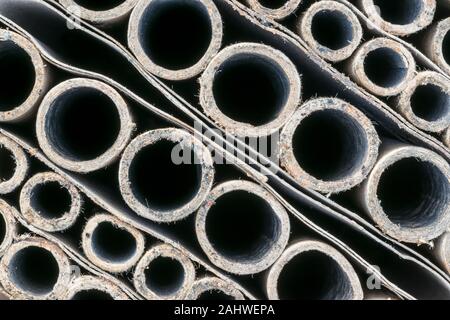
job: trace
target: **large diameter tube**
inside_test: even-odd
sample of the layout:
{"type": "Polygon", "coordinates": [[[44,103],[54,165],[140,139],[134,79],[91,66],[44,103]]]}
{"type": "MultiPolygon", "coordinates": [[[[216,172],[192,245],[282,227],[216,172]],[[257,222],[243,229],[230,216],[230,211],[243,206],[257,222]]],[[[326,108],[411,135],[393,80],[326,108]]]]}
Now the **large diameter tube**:
{"type": "Polygon", "coordinates": [[[31,115],[44,95],[48,85],[49,80],[48,71],[38,50],[30,41],[16,33],[12,32],[8,30],[0,29],[0,74],[2,75],[0,79],[0,122],[12,122],[21,120],[31,115]]]}
{"type": "Polygon", "coordinates": [[[230,283],[218,278],[214,277],[205,277],[195,281],[187,295],[185,300],[245,300],[243,294],[230,283]]]}
{"type": "Polygon", "coordinates": [[[429,71],[425,71],[417,74],[407,85],[400,95],[398,102],[398,109],[401,114],[417,127],[423,130],[431,132],[440,132],[450,126],[450,83],[446,78],[438,73],[429,71]]]}
{"type": "Polygon", "coordinates": [[[327,194],[344,191],[352,188],[362,182],[367,176],[376,161],[378,155],[379,141],[378,135],[371,121],[360,111],[346,102],[336,98],[320,98],[309,101],[299,108],[282,130],[280,138],[280,158],[281,164],[297,181],[305,186],[327,194]]]}
{"type": "Polygon", "coordinates": [[[319,1],[310,6],[303,15],[299,22],[297,29],[302,38],[307,42],[311,49],[324,59],[333,62],[338,62],[346,59],[350,57],[360,44],[362,37],[362,27],[356,15],[345,5],[335,1],[319,1]]]}
{"type": "Polygon", "coordinates": [[[222,21],[219,11],[212,0],[141,0],[133,10],[130,20],[128,31],[128,44],[131,50],[147,71],[167,80],[184,80],[194,77],[204,70],[208,63],[221,47],[222,39],[222,21]]]}
{"type": "Polygon", "coordinates": [[[173,128],[148,131],[135,138],[124,151],[119,168],[119,182],[121,193],[125,201],[138,215],[157,222],[173,222],[181,220],[197,210],[211,189],[214,179],[214,167],[210,151],[197,139],[186,131],[173,128]]]}
{"type": "Polygon", "coordinates": [[[246,0],[248,4],[252,9],[261,14],[272,19],[276,20],[280,20],[285,18],[289,16],[295,12],[299,6],[302,0],[246,0]]]}
{"type": "Polygon", "coordinates": [[[269,271],[266,282],[266,287],[268,298],[275,300],[279,299],[284,300],[361,300],[363,297],[363,291],[358,277],[354,269],[348,260],[339,252],[331,246],[322,242],[309,240],[300,241],[288,247],[286,250],[269,271]]]}
{"type": "Polygon", "coordinates": [[[428,56],[433,61],[448,74],[450,74],[450,18],[448,18],[438,22],[431,30],[427,37],[425,42],[424,49],[428,56]]]}
{"type": "Polygon", "coordinates": [[[187,293],[191,288],[195,279],[195,268],[191,260],[184,254],[172,246],[165,244],[155,246],[145,253],[135,268],[133,280],[136,290],[146,298],[150,300],[177,300],[184,299],[187,293]]]}
{"type": "Polygon", "coordinates": [[[23,217],[28,223],[40,229],[50,232],[62,231],[71,227],[76,221],[82,209],[82,199],[80,193],[77,188],[68,182],[58,174],[51,172],[37,173],[25,183],[20,194],[20,209],[23,217]]]}
{"type": "Polygon", "coordinates": [[[28,159],[23,149],[13,141],[5,136],[0,135],[0,194],[6,194],[13,191],[22,184],[26,177],[29,167],[28,159]]]}
{"type": "Polygon", "coordinates": [[[95,24],[104,25],[108,25],[119,22],[127,17],[139,0],[59,0],[62,6],[64,6],[68,12],[77,16],[82,19],[86,20],[95,24]]]}
{"type": "Polygon", "coordinates": [[[410,52],[404,46],[397,42],[387,38],[376,38],[365,43],[357,50],[350,62],[348,67],[350,75],[360,85],[372,93],[381,96],[393,96],[398,94],[405,88],[407,84],[414,76],[416,66],[414,58],[410,52]]]}
{"type": "Polygon", "coordinates": [[[266,45],[254,43],[240,43],[227,47],[217,54],[207,67],[200,80],[200,103],[205,113],[228,132],[237,136],[246,137],[268,136],[278,130],[290,117],[296,109],[301,99],[301,79],[294,64],[281,52],[266,45]]]}
{"type": "Polygon", "coordinates": [[[385,31],[398,36],[406,36],[417,32],[425,28],[432,23],[436,9],[436,0],[360,0],[360,3],[363,10],[368,18],[379,27],[385,31]]]}
{"type": "Polygon", "coordinates": [[[362,201],[364,210],[383,232],[400,241],[419,244],[424,243],[436,238],[449,228],[450,224],[450,167],[444,159],[432,151],[419,147],[385,142],[379,159],[369,176],[362,186],[362,201]]]}
{"type": "Polygon", "coordinates": [[[450,275],[450,232],[446,232],[436,241],[434,250],[433,251],[435,258],[441,267],[450,275]]]}
{"type": "Polygon", "coordinates": [[[97,214],[89,220],[84,228],[82,235],[82,247],[85,254],[88,259],[97,266],[107,271],[115,273],[124,272],[129,270],[136,265],[144,251],[145,243],[145,239],[142,233],[109,214],[97,214]]]}
{"type": "Polygon", "coordinates": [[[195,225],[198,242],[212,263],[224,270],[236,274],[246,275],[258,273],[270,267],[281,254],[288,242],[290,230],[290,224],[288,216],[283,206],[269,193],[259,185],[251,182],[237,180],[223,183],[214,188],[198,211],[195,225]]]}
{"type": "Polygon", "coordinates": [[[16,237],[17,233],[17,228],[18,226],[15,217],[17,213],[15,208],[8,205],[5,201],[0,199],[0,258],[6,250],[10,247],[16,237]]]}
{"type": "Polygon", "coordinates": [[[100,277],[88,276],[87,275],[74,278],[69,285],[65,293],[62,298],[64,300],[87,300],[91,301],[96,300],[129,300],[129,297],[118,287],[114,284],[100,277]]]}
{"type": "Polygon", "coordinates": [[[36,132],[39,144],[44,153],[59,166],[72,171],[83,173],[91,172],[107,166],[117,158],[130,139],[135,126],[130,115],[126,102],[115,89],[104,83],[92,79],[76,78],[64,82],[51,89],[42,102],[38,112],[36,124],[36,132]]]}
{"type": "Polygon", "coordinates": [[[0,262],[0,281],[4,289],[12,296],[19,299],[37,299],[35,300],[52,299],[50,300],[61,298],[69,283],[71,274],[71,269],[69,260],[65,254],[57,245],[42,238],[25,236],[8,248],[0,262]]]}

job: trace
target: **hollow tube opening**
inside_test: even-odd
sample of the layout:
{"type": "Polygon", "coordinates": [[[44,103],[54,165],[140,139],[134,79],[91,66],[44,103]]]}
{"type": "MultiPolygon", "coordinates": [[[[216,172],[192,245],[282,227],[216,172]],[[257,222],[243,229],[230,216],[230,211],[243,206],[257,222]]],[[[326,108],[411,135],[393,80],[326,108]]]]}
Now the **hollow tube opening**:
{"type": "Polygon", "coordinates": [[[423,9],[423,1],[419,0],[373,0],[374,4],[379,10],[380,17],[384,20],[392,24],[405,25],[412,23],[417,19],[423,9]]]}
{"type": "Polygon", "coordinates": [[[316,13],[312,19],[311,30],[314,39],[321,45],[333,50],[337,50],[347,47],[352,41],[354,36],[353,33],[353,26],[346,15],[339,11],[335,10],[323,10],[316,13]]]}
{"type": "Polygon", "coordinates": [[[365,58],[364,63],[364,70],[369,80],[381,87],[388,88],[393,87],[401,83],[407,75],[408,71],[408,67],[400,54],[391,48],[385,47],[381,47],[369,52],[365,58]]]}
{"type": "Polygon", "coordinates": [[[7,231],[7,223],[4,216],[0,212],[0,247],[2,246],[6,239],[7,231]]]}
{"type": "Polygon", "coordinates": [[[125,2],[127,0],[74,0],[75,3],[87,9],[95,11],[106,11],[114,8],[117,7],[125,2]]]}
{"type": "Polygon", "coordinates": [[[450,112],[450,95],[447,93],[440,87],[433,84],[427,84],[425,85],[418,86],[411,97],[411,107],[414,114],[418,117],[423,119],[427,121],[436,121],[446,117],[450,112]]]}
{"type": "Polygon", "coordinates": [[[443,57],[445,61],[449,66],[450,64],[450,31],[449,29],[443,39],[442,46],[442,51],[443,57]]]}
{"type": "Polygon", "coordinates": [[[108,293],[104,291],[95,289],[90,289],[88,290],[83,290],[76,293],[71,299],[72,300],[89,300],[87,301],[93,300],[91,301],[100,300],[114,300],[112,296],[108,293]]]}
{"type": "Polygon", "coordinates": [[[11,180],[14,175],[16,168],[16,162],[14,154],[7,148],[3,146],[0,146],[0,182],[11,180]]]}
{"type": "Polygon", "coordinates": [[[44,184],[39,184],[34,187],[31,196],[31,205],[35,211],[45,219],[57,219],[62,217],[66,213],[70,211],[72,203],[72,199],[70,193],[66,188],[62,187],[60,183],[56,181],[51,181],[44,184]]]}
{"type": "Polygon", "coordinates": [[[179,291],[184,282],[185,276],[183,265],[178,260],[168,257],[159,256],[150,262],[148,266],[145,270],[145,274],[146,286],[152,291],[161,296],[169,296],[174,294],[179,291]]]}

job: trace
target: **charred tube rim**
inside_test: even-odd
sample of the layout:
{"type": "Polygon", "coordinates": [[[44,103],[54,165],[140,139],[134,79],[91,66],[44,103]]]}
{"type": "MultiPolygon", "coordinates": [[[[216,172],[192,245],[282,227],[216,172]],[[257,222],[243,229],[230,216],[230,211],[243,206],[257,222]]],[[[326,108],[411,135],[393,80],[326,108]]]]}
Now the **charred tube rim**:
{"type": "Polygon", "coordinates": [[[194,0],[190,1],[191,5],[199,7],[204,11],[210,20],[211,32],[211,41],[203,56],[193,65],[186,68],[175,70],[169,69],[155,63],[147,53],[144,47],[140,34],[141,27],[145,18],[152,6],[158,6],[171,5],[179,3],[183,3],[183,0],[142,0],[136,6],[132,12],[128,29],[128,45],[138,60],[144,67],[147,71],[157,76],[167,80],[184,80],[195,77],[204,70],[209,62],[221,47],[223,34],[222,18],[216,6],[212,0],[194,0]]]}
{"type": "Polygon", "coordinates": [[[298,106],[301,100],[301,79],[294,64],[281,52],[266,45],[254,43],[239,43],[227,47],[218,53],[212,60],[200,78],[200,103],[205,113],[219,125],[230,133],[238,136],[249,137],[267,136],[278,130],[290,117],[298,106]],[[276,114],[272,119],[264,124],[255,126],[249,123],[238,121],[226,115],[217,101],[214,92],[214,83],[219,72],[230,64],[241,61],[245,62],[246,60],[261,63],[261,68],[272,69],[271,72],[278,77],[281,85],[277,99],[281,101],[276,114]]]}
{"type": "MultiPolygon", "coordinates": [[[[328,299],[363,300],[363,291],[358,276],[350,263],[341,253],[331,246],[323,242],[312,240],[303,240],[289,246],[277,261],[271,268],[267,276],[266,285],[266,289],[269,299],[274,300],[283,299],[279,292],[279,284],[280,276],[284,268],[295,258],[306,253],[315,253],[328,258],[330,262],[334,262],[334,267],[339,269],[341,273],[341,283],[337,284],[339,287],[329,289],[335,294],[339,292],[342,296],[330,297],[328,299]]],[[[300,286],[303,284],[299,283],[297,284],[300,286]]]]}
{"type": "Polygon", "coordinates": [[[427,46],[425,50],[427,51],[430,58],[441,68],[448,74],[450,74],[450,49],[446,49],[450,47],[450,18],[447,18],[438,22],[433,28],[430,35],[427,41],[427,46]]]}
{"type": "MultiPolygon", "coordinates": [[[[302,37],[317,54],[328,61],[337,62],[344,60],[350,57],[360,44],[362,37],[362,28],[357,16],[347,6],[335,1],[320,1],[311,5],[300,20],[297,28],[302,37]],[[327,19],[329,24],[334,26],[336,31],[341,33],[339,41],[329,45],[330,40],[320,36],[320,23],[327,23],[327,19]]],[[[329,33],[329,29],[324,28],[322,32],[329,33]]]]}
{"type": "MultiPolygon", "coordinates": [[[[300,183],[308,187],[324,193],[332,193],[344,191],[352,188],[362,182],[367,176],[377,160],[380,141],[377,133],[371,121],[360,111],[345,101],[335,98],[319,98],[308,102],[299,108],[286,124],[281,133],[280,140],[280,157],[281,165],[300,183]],[[338,121],[342,120],[342,131],[347,127],[346,132],[353,133],[353,142],[350,142],[355,149],[354,151],[342,151],[351,156],[355,156],[353,165],[332,179],[326,180],[322,177],[315,177],[300,165],[299,161],[296,156],[294,138],[298,129],[309,119],[314,115],[325,116],[328,112],[338,121]]],[[[338,168],[341,172],[344,169],[338,168]]]]}
{"type": "Polygon", "coordinates": [[[146,298],[152,300],[175,300],[184,299],[188,291],[190,290],[195,279],[195,269],[191,260],[184,254],[177,249],[167,244],[162,244],[155,246],[146,252],[137,265],[134,272],[134,278],[133,280],[136,290],[146,298]],[[171,263],[176,263],[181,266],[180,275],[175,275],[181,279],[174,288],[170,288],[170,292],[159,292],[158,288],[152,288],[152,285],[148,285],[148,278],[150,274],[147,275],[146,272],[151,270],[149,266],[159,258],[172,259],[171,263]]]}
{"type": "MultiPolygon", "coordinates": [[[[50,232],[62,231],[71,227],[77,219],[82,209],[82,199],[80,193],[77,188],[58,174],[51,172],[37,173],[25,183],[20,194],[20,207],[22,215],[27,222],[40,229],[50,232]],[[62,192],[69,196],[70,202],[67,209],[60,212],[46,212],[47,209],[39,205],[41,199],[35,198],[41,196],[38,189],[50,184],[54,184],[59,186],[62,192]]],[[[55,194],[53,196],[60,196],[55,194]]],[[[51,201],[49,198],[47,201],[51,201]]]]}
{"type": "MultiPolygon", "coordinates": [[[[77,0],[59,0],[62,6],[64,6],[68,12],[79,17],[80,18],[91,22],[97,24],[108,24],[116,22],[121,20],[125,18],[132,10],[138,2],[140,0],[124,0],[118,5],[108,9],[104,10],[95,10],[86,6],[79,4],[77,0]]],[[[97,0],[93,2],[102,1],[109,1],[107,0],[97,0]]]]}
{"type": "MultiPolygon", "coordinates": [[[[392,147],[382,154],[364,184],[363,200],[368,214],[384,233],[400,241],[421,244],[436,238],[448,229],[450,225],[450,167],[444,159],[435,153],[424,148],[411,146],[401,146],[399,147],[392,147]],[[427,199],[417,199],[420,203],[413,204],[415,208],[407,208],[410,215],[405,217],[405,208],[394,205],[386,198],[387,194],[381,189],[380,181],[393,176],[394,169],[398,172],[401,168],[415,164],[414,170],[421,170],[414,175],[410,174],[412,169],[408,169],[409,178],[417,178],[418,173],[426,189],[427,199]],[[387,176],[385,171],[389,171],[387,176]]],[[[389,186],[395,185],[393,181],[388,180],[389,186]]],[[[412,190],[407,192],[412,195],[412,190]]],[[[397,191],[401,187],[396,187],[397,191]]],[[[413,184],[409,181],[408,185],[413,184]]],[[[414,185],[418,184],[417,180],[414,185]]]]}
{"type": "Polygon", "coordinates": [[[31,114],[42,98],[48,86],[48,77],[47,70],[40,53],[33,43],[24,37],[8,30],[0,29],[0,52],[6,47],[10,50],[22,51],[29,58],[29,62],[32,66],[33,70],[34,83],[26,99],[19,105],[13,106],[8,110],[0,111],[0,122],[12,122],[21,120],[31,114]]]}
{"type": "Polygon", "coordinates": [[[49,91],[43,100],[37,114],[36,128],[36,132],[39,144],[44,153],[55,163],[68,170],[80,173],[88,173],[107,166],[111,163],[118,157],[129,141],[135,127],[125,101],[115,89],[105,83],[95,80],[83,78],[74,78],[61,83],[49,91]],[[56,124],[51,122],[58,121],[58,110],[64,107],[71,95],[77,96],[77,91],[81,92],[84,90],[90,93],[97,92],[109,100],[115,108],[120,125],[119,131],[113,144],[104,152],[93,159],[87,160],[81,160],[80,155],[73,154],[73,151],[69,150],[65,147],[63,141],[57,141],[62,137],[55,136],[56,124]]]}
{"type": "Polygon", "coordinates": [[[5,290],[14,297],[24,299],[33,299],[42,300],[47,299],[52,300],[60,298],[67,288],[70,281],[71,273],[70,261],[64,252],[55,244],[47,240],[38,237],[22,236],[19,240],[8,248],[0,262],[0,281],[5,290]],[[54,274],[51,280],[41,288],[39,282],[30,284],[36,279],[30,279],[30,275],[24,274],[27,272],[21,264],[28,254],[30,259],[48,260],[46,261],[51,264],[51,271],[46,265],[46,272],[57,272],[57,278],[54,274]]]}
{"type": "MultiPolygon", "coordinates": [[[[262,187],[252,182],[240,180],[236,180],[223,183],[215,187],[210,193],[196,215],[195,226],[198,241],[203,250],[213,264],[231,273],[245,275],[258,273],[270,267],[281,254],[287,244],[290,233],[290,222],[286,211],[282,205],[267,191],[262,187]],[[207,227],[207,220],[208,214],[213,207],[217,205],[221,197],[235,191],[240,192],[244,192],[257,198],[265,203],[270,210],[270,221],[273,225],[270,231],[272,239],[262,238],[258,237],[257,249],[253,252],[248,252],[237,257],[228,255],[222,250],[218,249],[209,239],[207,227]]],[[[267,213],[264,214],[266,219],[267,213]]]]}
{"type": "Polygon", "coordinates": [[[260,0],[247,0],[248,5],[257,12],[275,20],[279,20],[283,19],[292,14],[296,11],[302,0],[285,0],[285,3],[281,6],[277,8],[270,8],[263,5],[260,0]]]}
{"type": "MultiPolygon", "coordinates": [[[[115,273],[125,272],[135,266],[144,252],[145,244],[145,239],[142,233],[109,214],[97,214],[90,219],[84,228],[82,235],[82,248],[89,260],[97,266],[107,271],[115,273]],[[106,237],[96,235],[101,227],[108,228],[104,233],[109,233],[110,239],[119,233],[122,238],[126,237],[127,243],[124,244],[133,248],[122,248],[119,253],[115,252],[114,257],[109,253],[104,250],[105,241],[106,237]],[[96,243],[101,237],[102,239],[100,244],[96,243]]],[[[111,250],[110,245],[107,249],[111,250]]]]}
{"type": "Polygon", "coordinates": [[[399,97],[398,108],[400,113],[404,116],[417,127],[423,130],[431,132],[440,132],[450,126],[450,83],[446,78],[438,73],[430,71],[425,71],[417,74],[415,78],[410,81],[399,97]]]}
{"type": "Polygon", "coordinates": [[[73,279],[69,285],[66,292],[63,297],[63,300],[91,300],[90,296],[97,296],[100,301],[103,297],[103,300],[131,300],[119,287],[103,278],[85,275],[73,279]]]}
{"type": "Polygon", "coordinates": [[[124,152],[120,161],[119,174],[119,184],[122,196],[127,204],[139,215],[143,217],[154,221],[167,223],[181,220],[185,218],[196,210],[203,202],[211,189],[214,179],[214,167],[211,154],[207,147],[199,140],[194,136],[183,130],[175,128],[168,128],[166,129],[159,129],[146,132],[133,139],[124,152]],[[162,141],[166,141],[174,143],[183,150],[192,150],[201,167],[201,174],[199,187],[195,195],[186,203],[179,207],[167,210],[161,210],[150,206],[140,200],[133,190],[130,172],[130,168],[134,159],[139,152],[148,146],[154,145],[162,141]]]}
{"type": "Polygon", "coordinates": [[[224,296],[232,300],[245,300],[243,294],[230,283],[218,278],[214,277],[205,277],[200,279],[196,280],[190,289],[186,297],[186,300],[197,300],[201,299],[203,294],[218,294],[222,297],[224,296]]]}
{"type": "MultiPolygon", "coordinates": [[[[5,194],[9,193],[13,191],[22,184],[25,179],[28,172],[29,166],[28,159],[23,149],[17,144],[10,139],[5,136],[0,135],[0,155],[3,163],[5,160],[10,161],[10,165],[8,165],[0,170],[5,171],[6,175],[7,173],[8,178],[4,180],[0,180],[0,194],[5,194]],[[10,174],[9,170],[13,170],[13,174],[10,174]],[[10,157],[13,159],[6,159],[10,157]]],[[[5,166],[5,164],[1,165],[5,166]]]]}
{"type": "Polygon", "coordinates": [[[436,0],[398,0],[394,1],[390,0],[383,0],[379,1],[375,0],[360,0],[364,11],[369,19],[379,27],[385,31],[398,36],[406,36],[417,32],[425,28],[432,23],[436,9],[436,0]],[[401,6],[397,8],[388,7],[393,5],[394,2],[398,2],[402,5],[407,4],[412,6],[409,8],[405,8],[401,6]],[[396,15],[392,15],[396,9],[403,16],[396,15]],[[383,12],[386,16],[387,11],[392,14],[383,18],[383,12]],[[388,8],[382,8],[384,3],[388,8]]]}
{"type": "Polygon", "coordinates": [[[19,215],[19,214],[15,208],[11,206],[3,200],[0,199],[0,236],[1,234],[0,243],[0,258],[6,250],[10,247],[17,235],[17,223],[15,217],[19,215]]]}

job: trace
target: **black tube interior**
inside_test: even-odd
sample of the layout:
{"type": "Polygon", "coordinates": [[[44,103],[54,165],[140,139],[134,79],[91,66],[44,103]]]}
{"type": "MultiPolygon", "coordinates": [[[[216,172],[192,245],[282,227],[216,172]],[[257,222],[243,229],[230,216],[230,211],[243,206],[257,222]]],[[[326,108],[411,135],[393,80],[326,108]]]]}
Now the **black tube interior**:
{"type": "Polygon", "coordinates": [[[290,93],[290,88],[289,81],[285,72],[281,69],[279,65],[261,56],[249,54],[239,54],[228,60],[221,65],[216,74],[213,83],[213,92],[217,106],[228,117],[236,121],[247,123],[257,126],[268,123],[276,118],[280,113],[285,105],[290,93]]]}
{"type": "Polygon", "coordinates": [[[0,146],[0,182],[6,181],[10,180],[13,176],[15,172],[16,168],[16,163],[15,158],[12,152],[8,149],[3,146],[0,146]]]}
{"type": "Polygon", "coordinates": [[[108,222],[100,222],[91,235],[92,239],[92,244],[94,252],[101,258],[109,262],[116,263],[125,262],[135,254],[137,247],[136,239],[134,237],[131,233],[124,229],[119,228],[108,222]]]}
{"type": "Polygon", "coordinates": [[[74,2],[83,7],[90,10],[97,11],[104,11],[112,9],[124,3],[127,0],[74,0],[74,2]]]}
{"type": "Polygon", "coordinates": [[[312,113],[301,121],[299,125],[296,129],[293,136],[293,147],[294,155],[298,163],[303,170],[315,178],[325,181],[333,181],[343,179],[351,175],[362,166],[368,151],[368,145],[366,133],[359,123],[348,115],[341,111],[337,110],[320,110],[312,113]]]}
{"type": "Polygon", "coordinates": [[[78,292],[73,296],[71,300],[89,300],[87,301],[93,300],[91,301],[100,300],[114,300],[110,294],[104,291],[99,290],[95,289],[90,289],[88,290],[83,290],[78,292]]]}
{"type": "Polygon", "coordinates": [[[43,248],[34,246],[29,246],[18,251],[11,260],[8,268],[12,282],[16,284],[21,289],[36,295],[44,295],[51,292],[57,282],[59,275],[59,269],[57,261],[51,252],[43,248]]]}
{"type": "Polygon", "coordinates": [[[411,107],[414,114],[418,117],[423,119],[427,121],[437,121],[441,119],[445,118],[449,115],[450,111],[450,95],[444,91],[441,87],[433,84],[425,84],[417,87],[415,91],[411,97],[411,107]]]}
{"type": "Polygon", "coordinates": [[[65,92],[56,99],[48,112],[45,123],[45,128],[51,144],[62,155],[74,161],[86,161],[94,159],[107,151],[115,142],[119,134],[121,125],[120,118],[117,108],[112,100],[103,93],[96,89],[85,87],[79,87],[65,92]]]}
{"type": "Polygon", "coordinates": [[[19,106],[24,103],[31,93],[36,81],[36,76],[34,66],[31,58],[26,51],[11,41],[0,41],[0,74],[2,75],[0,78],[0,110],[2,112],[11,110],[19,106]]]}
{"type": "Polygon", "coordinates": [[[367,76],[372,82],[381,87],[390,88],[388,87],[393,87],[401,83],[407,75],[408,67],[400,54],[391,48],[386,47],[382,47],[369,52],[365,58],[364,65],[364,70],[367,76]]]}
{"type": "Polygon", "coordinates": [[[353,292],[350,282],[347,275],[336,261],[320,251],[308,251],[297,255],[288,262],[281,271],[278,282],[278,294],[280,299],[285,300],[347,300],[352,298],[353,292]]]}
{"type": "Polygon", "coordinates": [[[146,286],[160,296],[169,296],[180,290],[185,278],[184,268],[178,260],[172,258],[160,256],[151,261],[145,271],[146,286]]]}
{"type": "Polygon", "coordinates": [[[244,261],[257,261],[267,253],[278,239],[281,231],[281,222],[274,212],[272,208],[266,200],[249,192],[240,190],[236,190],[227,193],[218,198],[209,210],[206,220],[206,233],[209,240],[215,250],[229,259],[241,262],[244,261]]]}
{"type": "Polygon", "coordinates": [[[47,219],[56,219],[61,218],[64,214],[69,212],[71,208],[72,201],[71,196],[68,190],[62,186],[59,182],[55,181],[49,181],[51,182],[43,183],[39,184],[34,187],[31,194],[31,204],[32,208],[44,218],[47,219]]]}
{"type": "Polygon", "coordinates": [[[288,0],[258,0],[261,5],[267,8],[272,9],[276,9],[280,8],[288,2],[288,0]]]}
{"type": "Polygon", "coordinates": [[[6,229],[7,227],[5,219],[3,215],[1,213],[0,215],[0,246],[2,245],[5,240],[6,234],[6,229]]]}
{"type": "Polygon", "coordinates": [[[208,301],[208,300],[215,301],[224,301],[235,300],[235,298],[231,296],[220,290],[216,290],[218,289],[214,290],[209,290],[202,293],[198,296],[197,300],[201,300],[208,301]]]}
{"type": "Polygon", "coordinates": [[[412,157],[401,159],[389,167],[382,173],[377,190],[377,195],[384,212],[392,222],[406,228],[418,228],[428,226],[444,215],[449,206],[450,196],[450,186],[448,181],[440,169],[431,163],[422,161],[412,157]]]}
{"type": "Polygon", "coordinates": [[[346,15],[339,11],[335,10],[321,10],[315,14],[312,20],[311,29],[314,39],[321,45],[333,50],[338,50],[347,47],[352,41],[354,36],[353,33],[353,27],[351,22],[346,15]]]}
{"type": "Polygon", "coordinates": [[[177,156],[181,156],[178,150],[179,144],[166,140],[161,140],[140,150],[130,164],[129,175],[134,196],[143,204],[156,210],[171,210],[181,207],[191,201],[199,191],[201,184],[201,180],[202,168],[193,150],[187,148],[180,151],[182,157],[184,152],[190,153],[189,160],[180,164],[172,158],[173,150],[177,156]]]}
{"type": "Polygon", "coordinates": [[[450,65],[450,31],[447,31],[447,32],[443,39],[442,47],[442,51],[444,59],[446,62],[446,63],[450,65]]]}
{"type": "Polygon", "coordinates": [[[374,0],[375,7],[380,10],[379,13],[383,20],[387,21],[393,24],[404,25],[412,23],[418,17],[421,12],[423,8],[423,4],[421,0],[374,0]]]}
{"type": "Polygon", "coordinates": [[[146,9],[139,24],[139,35],[142,47],[147,55],[155,64],[170,70],[181,70],[195,65],[205,54],[212,40],[212,31],[211,20],[208,12],[205,6],[201,1],[185,0],[154,0],[146,9]]]}

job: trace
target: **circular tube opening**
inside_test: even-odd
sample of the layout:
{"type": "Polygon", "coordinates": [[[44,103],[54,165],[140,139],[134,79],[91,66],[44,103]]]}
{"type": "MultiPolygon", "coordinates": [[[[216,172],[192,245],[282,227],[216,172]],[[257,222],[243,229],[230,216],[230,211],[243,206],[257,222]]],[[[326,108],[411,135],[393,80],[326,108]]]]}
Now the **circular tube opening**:
{"type": "Polygon", "coordinates": [[[159,256],[150,263],[145,271],[146,286],[152,291],[161,296],[170,296],[178,292],[184,283],[185,275],[183,265],[178,261],[172,258],[168,257],[159,256]]]}
{"type": "Polygon", "coordinates": [[[221,112],[230,118],[236,121],[247,123],[253,126],[260,126],[268,123],[277,118],[284,107],[290,94],[290,89],[289,80],[285,72],[280,67],[271,60],[260,56],[249,54],[240,54],[224,62],[216,72],[213,84],[213,92],[215,100],[221,112]]]}
{"type": "Polygon", "coordinates": [[[36,185],[31,196],[31,205],[34,209],[37,212],[46,219],[57,219],[62,217],[66,212],[70,211],[72,204],[72,199],[70,194],[68,190],[62,187],[60,183],[56,181],[52,181],[44,184],[36,185]]]}
{"type": "Polygon", "coordinates": [[[71,300],[93,300],[91,301],[100,300],[114,300],[112,296],[108,293],[100,290],[94,289],[90,289],[88,290],[83,290],[78,292],[73,296],[71,300]]]}
{"type": "Polygon", "coordinates": [[[15,156],[11,150],[7,148],[2,146],[1,148],[0,146],[0,182],[8,181],[12,179],[16,170],[16,161],[15,156]]]}
{"type": "Polygon", "coordinates": [[[394,0],[396,1],[388,0],[373,0],[374,4],[380,9],[379,13],[382,19],[389,22],[393,24],[404,25],[410,24],[414,22],[420,15],[424,5],[422,0],[394,0]]]}
{"type": "Polygon", "coordinates": [[[127,1],[125,0],[74,0],[75,3],[87,9],[95,11],[104,11],[112,9],[121,5],[127,1]]]}
{"type": "Polygon", "coordinates": [[[290,225],[286,212],[279,202],[259,185],[245,181],[230,181],[217,186],[208,197],[198,212],[196,220],[196,231],[199,243],[211,261],[219,267],[229,272],[237,274],[251,274],[260,272],[266,269],[278,258],[286,244],[289,236],[290,225]]]}
{"type": "Polygon", "coordinates": [[[73,279],[61,300],[127,300],[130,298],[116,285],[108,281],[104,278],[82,275],[84,276],[79,276],[73,279]]]}
{"type": "Polygon", "coordinates": [[[316,13],[312,19],[311,30],[314,39],[321,45],[333,50],[338,50],[346,47],[354,40],[353,28],[354,28],[352,23],[344,13],[334,10],[323,10],[316,13]]]}
{"type": "Polygon", "coordinates": [[[395,87],[404,81],[408,72],[408,67],[400,54],[391,48],[386,47],[382,47],[369,52],[365,58],[364,63],[364,71],[369,79],[378,86],[386,88],[395,87]]]}
{"type": "Polygon", "coordinates": [[[136,239],[128,231],[115,226],[109,222],[101,222],[96,227],[92,235],[92,243],[93,249],[101,259],[114,263],[119,263],[127,261],[136,254],[137,246],[136,239]]]}
{"type": "Polygon", "coordinates": [[[437,121],[443,118],[447,118],[450,112],[450,94],[444,91],[442,87],[429,83],[430,84],[421,85],[416,88],[410,100],[413,113],[418,117],[427,121],[437,121]]]}
{"type": "Polygon", "coordinates": [[[187,295],[186,300],[244,300],[244,297],[240,291],[235,288],[232,284],[218,278],[212,277],[205,277],[195,281],[187,295]]]}

